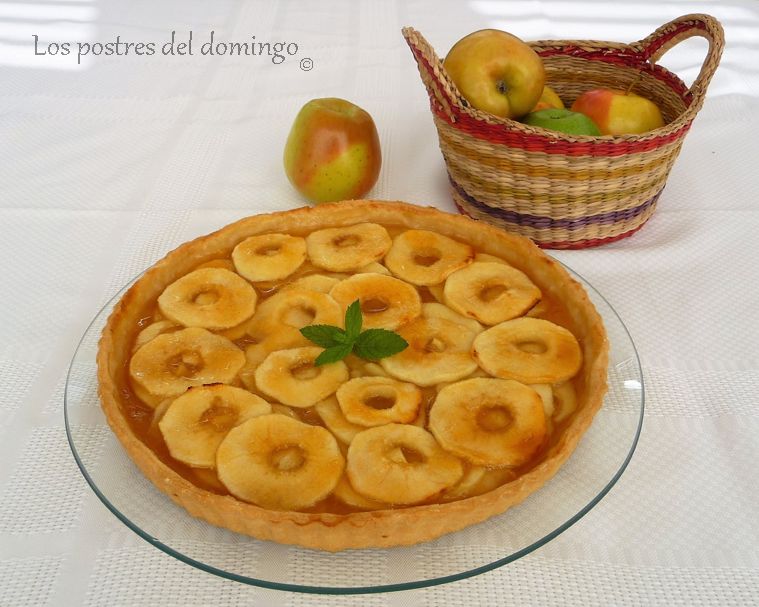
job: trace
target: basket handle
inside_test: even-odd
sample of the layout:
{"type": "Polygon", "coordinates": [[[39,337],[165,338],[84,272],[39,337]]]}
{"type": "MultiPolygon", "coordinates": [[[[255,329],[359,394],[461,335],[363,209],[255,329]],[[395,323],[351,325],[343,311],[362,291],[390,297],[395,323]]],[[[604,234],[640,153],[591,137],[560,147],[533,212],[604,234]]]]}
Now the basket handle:
{"type": "Polygon", "coordinates": [[[430,97],[431,103],[435,104],[446,116],[451,123],[457,122],[456,109],[464,106],[460,94],[442,67],[442,63],[432,47],[419,32],[410,27],[403,27],[402,32],[416,60],[420,75],[430,97]]]}
{"type": "Polygon", "coordinates": [[[706,91],[719,63],[724,47],[724,31],[719,21],[710,15],[702,14],[689,14],[677,18],[661,26],[651,34],[638,42],[631,45],[644,60],[655,63],[671,48],[682,41],[695,36],[705,37],[709,44],[708,51],[697,77],[688,90],[692,100],[686,113],[693,116],[699,111],[704,101],[706,91]]]}

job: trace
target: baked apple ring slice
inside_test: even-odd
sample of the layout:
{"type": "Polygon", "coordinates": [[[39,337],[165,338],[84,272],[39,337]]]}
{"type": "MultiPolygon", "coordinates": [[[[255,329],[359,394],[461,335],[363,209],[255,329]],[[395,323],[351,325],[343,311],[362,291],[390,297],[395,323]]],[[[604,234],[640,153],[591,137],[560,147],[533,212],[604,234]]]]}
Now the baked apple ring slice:
{"type": "Polygon", "coordinates": [[[250,237],[242,241],[233,249],[232,257],[235,267],[240,274],[251,282],[281,280],[291,275],[302,265],[306,258],[306,244],[305,239],[285,234],[264,234],[250,237]]]}
{"type": "Polygon", "coordinates": [[[352,379],[345,383],[337,390],[336,395],[340,407],[346,419],[351,423],[366,427],[372,427],[394,422],[401,423],[411,423],[417,418],[422,398],[421,390],[415,385],[383,377],[360,377],[352,379]]]}
{"type": "Polygon", "coordinates": [[[364,510],[377,510],[387,508],[389,505],[363,496],[354,489],[350,483],[345,473],[341,478],[334,490],[333,495],[344,504],[364,510]]]}
{"type": "Polygon", "coordinates": [[[147,326],[139,332],[135,340],[132,351],[135,352],[141,347],[156,337],[161,334],[180,329],[183,327],[167,319],[163,319],[154,322],[147,326]]]}
{"type": "Polygon", "coordinates": [[[241,388],[220,384],[192,387],[170,404],[158,423],[162,435],[172,457],[193,467],[212,468],[216,466],[216,450],[230,429],[254,417],[271,413],[271,405],[261,398],[241,388]]]}
{"type": "Polygon", "coordinates": [[[192,386],[216,383],[231,383],[245,363],[245,354],[229,340],[201,328],[187,328],[177,331],[159,335],[139,349],[133,356],[129,364],[129,371],[131,379],[152,396],[162,398],[176,397],[192,386]]]}
{"type": "Polygon", "coordinates": [[[333,491],[344,471],[345,461],[337,442],[330,432],[323,427],[310,425],[279,414],[271,414],[253,418],[232,429],[219,446],[216,457],[216,465],[219,478],[234,497],[274,510],[296,510],[306,508],[325,498],[333,491]]]}
{"type": "Polygon", "coordinates": [[[312,232],[306,239],[308,256],[312,263],[318,267],[335,272],[349,272],[358,270],[362,267],[382,259],[392,245],[392,241],[387,231],[383,226],[372,223],[360,223],[351,226],[325,229],[312,232]]]}
{"type": "Polygon", "coordinates": [[[253,374],[258,365],[273,351],[313,345],[298,331],[302,327],[313,324],[342,325],[343,315],[339,305],[331,297],[324,293],[303,288],[289,288],[278,292],[262,302],[255,314],[244,326],[242,333],[239,337],[247,342],[246,353],[247,364],[241,373],[241,379],[249,389],[255,389],[255,381],[253,374]]]}
{"type": "Polygon", "coordinates": [[[472,350],[472,354],[482,368],[491,375],[500,378],[510,378],[527,384],[556,383],[569,379],[577,373],[582,364],[582,353],[578,341],[570,331],[547,320],[523,317],[501,323],[481,333],[475,338],[472,350]]]}
{"type": "Polygon", "coordinates": [[[441,234],[425,230],[407,230],[395,238],[391,247],[385,258],[385,265],[396,276],[410,283],[422,286],[440,284],[453,272],[466,266],[473,260],[475,253],[472,247],[441,234]]]}
{"type": "Polygon", "coordinates": [[[253,326],[249,326],[243,339],[251,342],[245,349],[246,362],[239,372],[240,379],[246,388],[254,392],[258,391],[255,380],[255,372],[258,367],[269,354],[276,351],[304,347],[310,344],[298,331],[290,327],[277,327],[264,322],[253,326]]]}
{"type": "Polygon", "coordinates": [[[342,279],[324,274],[309,274],[296,279],[291,283],[287,284],[282,287],[282,291],[298,288],[323,293],[328,293],[342,279]]]}
{"type": "Polygon", "coordinates": [[[454,486],[444,491],[440,498],[443,502],[456,500],[471,497],[485,493],[505,483],[515,479],[518,475],[515,471],[509,468],[488,468],[481,466],[475,466],[469,465],[462,479],[454,486]]]}
{"type": "Polygon", "coordinates": [[[553,386],[553,402],[556,404],[553,412],[553,418],[554,422],[559,423],[563,421],[571,415],[577,409],[577,398],[575,390],[571,382],[563,382],[553,386]]]}
{"type": "Polygon", "coordinates": [[[252,316],[256,308],[257,294],[253,286],[236,273],[220,268],[202,268],[186,274],[168,286],[158,298],[159,309],[168,319],[187,327],[199,327],[211,330],[229,329],[243,322],[252,316]]]}
{"type": "Polygon", "coordinates": [[[429,429],[443,448],[475,465],[484,466],[518,466],[527,462],[542,445],[546,436],[546,419],[541,398],[536,391],[516,381],[490,378],[475,378],[453,384],[442,389],[434,402],[429,415],[429,429]]]}
{"type": "Polygon", "coordinates": [[[541,292],[524,273],[504,263],[490,262],[476,262],[451,274],[446,281],[444,288],[444,300],[448,306],[466,317],[473,318],[486,325],[493,325],[522,315],[540,300],[541,292]]]}
{"type": "Polygon", "coordinates": [[[407,348],[399,353],[381,360],[380,365],[392,376],[403,381],[415,383],[420,386],[430,386],[441,383],[455,381],[466,377],[477,369],[477,363],[469,354],[478,332],[466,322],[460,323],[445,317],[432,315],[421,317],[403,326],[397,331],[409,344],[407,348]]]}
{"type": "Polygon", "coordinates": [[[421,315],[422,302],[418,292],[413,286],[396,278],[375,273],[364,273],[354,275],[340,282],[331,289],[330,294],[341,306],[344,311],[356,300],[360,301],[364,328],[381,328],[393,330],[421,315]]]}
{"type": "Polygon", "coordinates": [[[458,484],[450,489],[445,491],[441,497],[441,501],[448,501],[476,496],[486,493],[500,486],[516,479],[518,475],[516,471],[510,468],[487,468],[474,466],[470,467],[471,475],[467,473],[458,484]]]}
{"type": "Polygon", "coordinates": [[[350,444],[357,434],[366,429],[366,427],[351,423],[344,415],[335,396],[331,396],[326,399],[316,404],[315,407],[317,413],[326,426],[340,441],[346,445],[350,444]]]}
{"type": "Polygon", "coordinates": [[[392,275],[390,271],[383,265],[377,262],[373,262],[364,266],[357,271],[357,273],[375,273],[382,274],[388,276],[392,275]]]}
{"type": "Polygon", "coordinates": [[[455,311],[443,304],[434,302],[430,302],[422,304],[422,316],[429,318],[443,318],[459,324],[465,327],[469,330],[476,333],[482,332],[484,328],[479,322],[474,319],[466,317],[455,311]]]}
{"type": "Polygon", "coordinates": [[[418,426],[403,424],[387,424],[360,432],[353,440],[348,450],[346,471],[351,485],[359,493],[371,499],[390,504],[403,505],[419,503],[436,495],[457,483],[463,475],[463,466],[460,460],[441,448],[431,434],[418,426]]]}
{"type": "Polygon", "coordinates": [[[324,349],[317,347],[301,347],[271,352],[256,369],[254,375],[257,388],[280,403],[299,408],[308,408],[331,395],[349,378],[348,367],[341,361],[315,367],[314,361],[324,349]]]}
{"type": "Polygon", "coordinates": [[[326,324],[336,326],[342,326],[343,314],[339,304],[330,296],[322,292],[298,288],[292,288],[280,292],[263,301],[260,305],[252,323],[256,325],[262,323],[270,327],[278,328],[283,327],[298,330],[305,326],[313,324],[326,324]]]}

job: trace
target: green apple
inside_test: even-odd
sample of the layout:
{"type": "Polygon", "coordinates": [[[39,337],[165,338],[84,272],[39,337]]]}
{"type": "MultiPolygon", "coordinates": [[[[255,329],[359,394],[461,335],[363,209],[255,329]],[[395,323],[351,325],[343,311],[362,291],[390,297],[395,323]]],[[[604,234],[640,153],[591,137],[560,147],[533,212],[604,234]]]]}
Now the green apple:
{"type": "Polygon", "coordinates": [[[588,117],[581,113],[565,109],[553,108],[533,112],[524,117],[522,121],[525,124],[574,135],[602,135],[596,124],[588,117]]]}
{"type": "Polygon", "coordinates": [[[296,117],[287,139],[284,152],[284,165],[286,174],[292,185],[309,201],[317,203],[362,198],[375,185],[381,166],[381,153],[378,133],[373,119],[365,110],[346,100],[335,98],[313,99],[305,104],[296,117]]]}
{"type": "Polygon", "coordinates": [[[545,81],[545,73],[542,60],[530,46],[512,34],[494,29],[484,29],[465,36],[452,47],[444,61],[444,67],[461,93],[475,108],[506,118],[518,118],[528,113],[540,99],[545,81]]]}

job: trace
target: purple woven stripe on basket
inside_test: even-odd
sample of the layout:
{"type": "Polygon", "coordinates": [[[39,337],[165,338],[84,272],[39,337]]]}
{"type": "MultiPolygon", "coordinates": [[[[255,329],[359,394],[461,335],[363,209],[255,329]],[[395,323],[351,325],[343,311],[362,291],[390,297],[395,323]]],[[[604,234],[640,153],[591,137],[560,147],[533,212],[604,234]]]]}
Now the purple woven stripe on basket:
{"type": "Polygon", "coordinates": [[[502,220],[520,225],[524,225],[536,228],[551,228],[580,229],[590,224],[611,224],[634,217],[641,214],[657,202],[662,190],[639,206],[624,210],[608,212],[590,216],[567,219],[554,219],[547,217],[517,213],[513,211],[492,207],[477,200],[465,192],[453,179],[449,173],[449,179],[451,184],[460,196],[473,206],[485,213],[492,215],[502,220]]]}

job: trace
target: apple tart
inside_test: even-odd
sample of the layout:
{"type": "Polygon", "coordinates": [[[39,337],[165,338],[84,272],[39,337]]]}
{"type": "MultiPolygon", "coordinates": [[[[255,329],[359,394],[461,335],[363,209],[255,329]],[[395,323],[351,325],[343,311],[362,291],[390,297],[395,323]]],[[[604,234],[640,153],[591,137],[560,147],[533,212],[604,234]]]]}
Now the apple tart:
{"type": "Polygon", "coordinates": [[[571,454],[604,400],[608,346],[601,319],[581,286],[530,241],[464,217],[399,202],[349,201],[246,218],[177,248],[143,274],[116,305],[104,329],[98,351],[99,396],[109,424],[135,464],[160,489],[191,514],[213,524],[257,538],[327,550],[406,545],[426,541],[500,514],[541,487],[571,454]],[[384,353],[375,337],[392,332],[400,348],[384,353]],[[342,336],[330,347],[315,337],[323,330],[342,336]]]}

